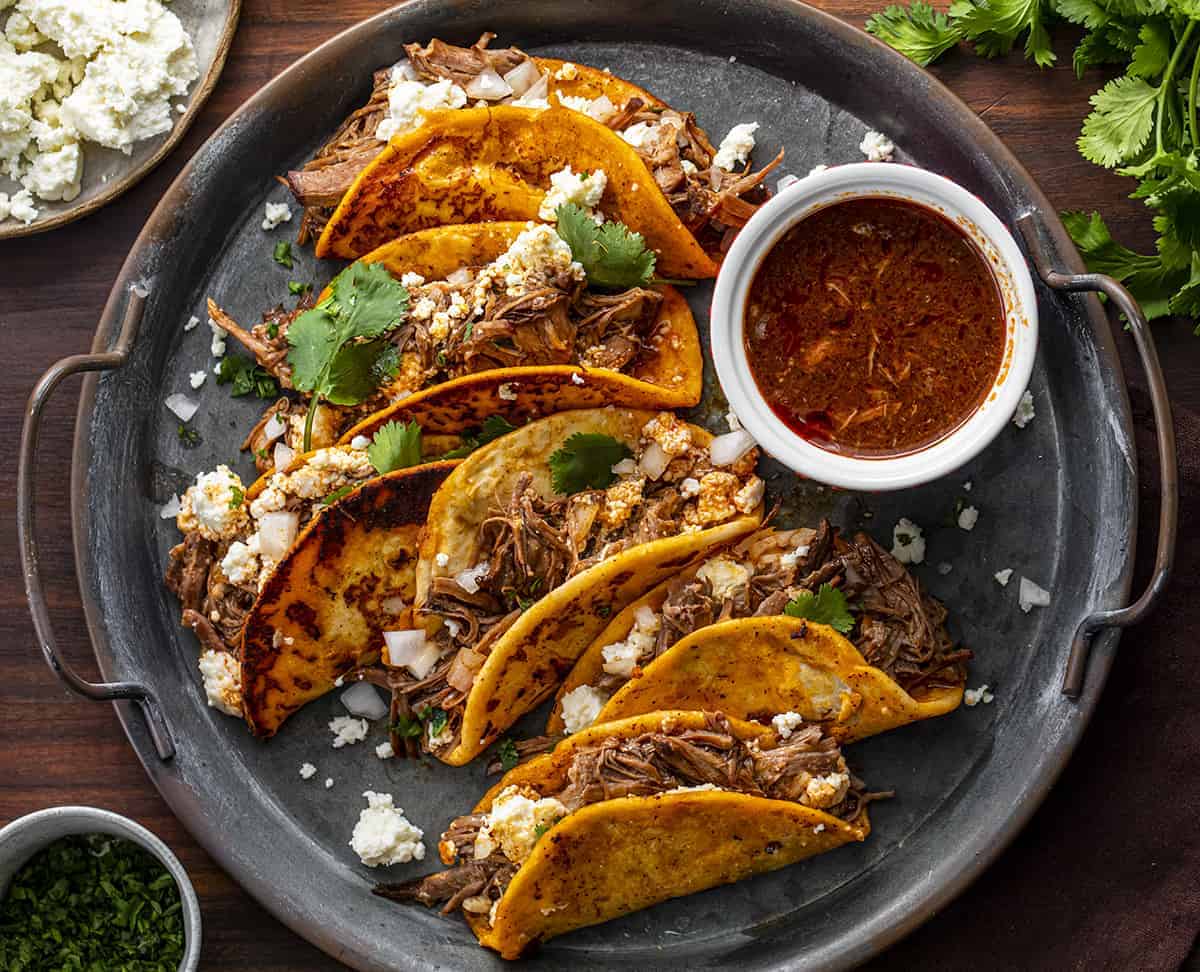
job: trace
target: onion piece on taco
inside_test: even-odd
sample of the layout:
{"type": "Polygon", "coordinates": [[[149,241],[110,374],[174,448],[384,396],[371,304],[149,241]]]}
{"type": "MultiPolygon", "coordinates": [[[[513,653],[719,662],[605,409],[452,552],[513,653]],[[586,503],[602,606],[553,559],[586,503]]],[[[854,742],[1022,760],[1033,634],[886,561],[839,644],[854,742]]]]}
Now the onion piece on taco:
{"type": "Polygon", "coordinates": [[[817,529],[762,530],[658,586],[622,611],[583,654],[561,686],[546,731],[551,736],[661,708],[720,708],[733,716],[764,721],[790,711],[822,724],[843,743],[954,710],[962,700],[970,651],[956,647],[945,628],[946,612],[892,556],[863,533],[846,541],[824,521],[817,529]]]}
{"type": "Polygon", "coordinates": [[[674,898],[777,869],[866,837],[871,830],[866,805],[881,794],[869,794],[848,769],[836,743],[816,726],[795,725],[784,739],[765,728],[716,713],[671,710],[592,727],[560,743],[555,750],[514,768],[481,800],[473,813],[455,819],[443,834],[438,850],[447,870],[401,884],[380,886],[377,895],[462,913],[481,944],[512,960],[539,942],[674,898]]]}

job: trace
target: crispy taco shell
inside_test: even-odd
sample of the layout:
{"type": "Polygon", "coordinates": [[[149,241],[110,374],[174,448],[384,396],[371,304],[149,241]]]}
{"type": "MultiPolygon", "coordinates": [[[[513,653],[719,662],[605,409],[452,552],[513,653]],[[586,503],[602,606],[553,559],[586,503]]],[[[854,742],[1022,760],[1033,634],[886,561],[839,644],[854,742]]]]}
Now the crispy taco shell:
{"type": "Polygon", "coordinates": [[[556,106],[543,110],[502,106],[432,111],[423,126],[395,137],[357,178],[324,229],[315,249],[318,257],[358,258],[397,236],[427,227],[483,221],[536,219],[553,174],[569,164],[577,171],[604,170],[609,180],[600,209],[643,235],[648,246],[658,253],[658,274],[678,278],[707,278],[715,275],[717,266],[677,216],[638,153],[616,133],[582,113],[556,106]]]}
{"type": "MultiPolygon", "coordinates": [[[[492,926],[479,915],[466,915],[481,944],[496,950],[505,958],[514,959],[534,943],[671,899],[774,870],[867,837],[871,828],[865,807],[850,821],[796,803],[725,791],[695,790],[644,797],[626,797],[590,804],[572,813],[549,830],[517,872],[499,902],[492,926]]],[[[511,770],[479,803],[475,812],[486,812],[497,794],[509,785],[530,785],[542,793],[556,792],[566,784],[566,772],[576,748],[611,737],[629,738],[659,730],[666,718],[685,728],[704,728],[704,713],[677,711],[645,714],[585,730],[559,744],[555,750],[511,770]]],[[[761,727],[730,718],[733,734],[769,749],[776,743],[774,733],[761,727]]]]}
{"type": "MultiPolygon", "coordinates": [[[[786,616],[765,616],[725,621],[703,627],[680,640],[619,688],[601,709],[596,722],[612,721],[664,708],[717,709],[739,718],[768,720],[775,714],[794,710],[808,721],[822,722],[827,732],[841,742],[851,742],[917,721],[946,714],[960,705],[964,687],[931,686],[910,694],[883,671],[868,664],[851,642],[829,626],[786,616]]],[[[602,670],[602,648],[629,635],[637,607],[645,603],[657,611],[666,595],[666,585],[662,585],[625,609],[589,647],[560,688],[557,702],[546,729],[550,736],[565,732],[561,711],[563,694],[581,685],[594,683],[602,670]]]]}
{"type": "Polygon", "coordinates": [[[384,630],[405,626],[400,619],[385,610],[381,602],[393,596],[413,604],[417,551],[431,498],[457,463],[438,462],[394,472],[368,481],[311,520],[264,585],[250,613],[243,632],[242,669],[244,715],[255,734],[270,737],[295,710],[330,690],[339,676],[379,654],[384,630]]]}
{"type": "MultiPolygon", "coordinates": [[[[515,424],[556,412],[614,404],[636,408],[673,409],[695,405],[700,399],[703,360],[696,324],[686,301],[676,288],[660,284],[657,288],[664,297],[653,339],[653,351],[625,372],[574,365],[544,365],[490,370],[462,376],[416,392],[367,417],[343,435],[341,441],[348,442],[357,435],[370,435],[389,420],[417,421],[427,433],[452,433],[479,426],[489,415],[501,415],[515,424]]],[[[506,221],[435,227],[410,233],[384,244],[362,258],[363,262],[383,264],[397,278],[414,271],[429,280],[443,279],[462,267],[484,265],[500,257],[526,226],[523,222],[506,221]]]]}
{"type": "MultiPolygon", "coordinates": [[[[464,765],[494,741],[511,724],[547,697],[613,615],[652,587],[701,562],[714,547],[734,541],[757,528],[761,520],[761,507],[751,515],[740,515],[715,527],[654,540],[617,554],[575,575],[532,605],[496,641],[476,677],[466,703],[459,744],[441,759],[453,765],[464,765]]],[[[655,416],[652,412],[607,408],[562,413],[528,425],[474,452],[450,476],[431,502],[416,578],[418,608],[427,602],[434,575],[453,577],[478,563],[478,533],[496,497],[508,495],[519,475],[531,473],[534,487],[544,495],[552,495],[548,458],[573,433],[600,433],[636,447],[642,427],[655,416]]],[[[704,445],[713,438],[704,429],[692,427],[693,441],[704,445]]]]}

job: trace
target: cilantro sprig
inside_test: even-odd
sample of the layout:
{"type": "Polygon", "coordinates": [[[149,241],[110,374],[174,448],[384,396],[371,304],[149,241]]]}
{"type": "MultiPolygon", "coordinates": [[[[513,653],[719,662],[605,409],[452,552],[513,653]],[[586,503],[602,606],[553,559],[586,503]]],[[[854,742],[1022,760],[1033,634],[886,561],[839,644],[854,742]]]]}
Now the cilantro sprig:
{"type": "Polygon", "coordinates": [[[357,405],[374,393],[385,378],[394,375],[397,364],[397,350],[384,336],[405,320],[409,293],[382,265],[355,263],[333,279],[328,297],[296,318],[287,331],[293,387],[312,396],[305,422],[303,451],[310,451],[313,420],[321,399],[340,405],[357,405]]]}
{"type": "Polygon", "coordinates": [[[632,452],[626,444],[610,436],[598,433],[573,433],[549,458],[553,490],[560,494],[569,495],[589,489],[605,489],[617,479],[611,468],[621,460],[632,457],[632,452]]]}
{"type": "Polygon", "coordinates": [[[1085,69],[1103,65],[1123,65],[1123,72],[1103,85],[1091,98],[1091,108],[1076,144],[1085,159],[1139,181],[1130,198],[1141,199],[1151,211],[1158,236],[1154,254],[1141,254],[1115,243],[1099,213],[1063,213],[1064,223],[1092,270],[1114,276],[1126,285],[1150,319],[1172,314],[1200,319],[1200,35],[1200,4],[1195,0],[956,0],[944,16],[922,0],[909,4],[890,6],[867,21],[867,30],[922,65],[930,64],[961,41],[971,41],[977,54],[989,57],[1008,52],[1023,36],[1026,56],[1043,68],[1055,62],[1047,26],[1064,20],[1085,31],[1073,54],[1074,71],[1082,79],[1085,69]]]}
{"type": "Polygon", "coordinates": [[[784,613],[789,616],[828,625],[843,634],[848,634],[853,628],[855,621],[844,593],[826,582],[820,586],[816,594],[809,591],[802,591],[784,607],[784,613]]]}
{"type": "Polygon", "coordinates": [[[380,475],[399,469],[407,468],[422,463],[422,428],[417,422],[405,423],[389,421],[378,429],[366,451],[371,464],[380,475]]]}
{"type": "Polygon", "coordinates": [[[514,768],[520,762],[520,754],[514,741],[510,737],[506,737],[498,744],[497,755],[502,769],[506,772],[514,768]]]}
{"type": "Polygon", "coordinates": [[[582,265],[590,286],[605,289],[623,290],[648,284],[652,280],[656,262],[656,254],[647,248],[641,234],[630,231],[623,223],[612,221],[597,224],[587,210],[573,203],[565,203],[556,209],[557,234],[569,245],[574,260],[582,265]]]}
{"type": "Polygon", "coordinates": [[[221,359],[216,379],[219,385],[231,384],[230,394],[234,397],[241,397],[252,393],[260,399],[270,399],[279,396],[279,387],[275,378],[253,360],[241,355],[229,354],[221,359]]]}

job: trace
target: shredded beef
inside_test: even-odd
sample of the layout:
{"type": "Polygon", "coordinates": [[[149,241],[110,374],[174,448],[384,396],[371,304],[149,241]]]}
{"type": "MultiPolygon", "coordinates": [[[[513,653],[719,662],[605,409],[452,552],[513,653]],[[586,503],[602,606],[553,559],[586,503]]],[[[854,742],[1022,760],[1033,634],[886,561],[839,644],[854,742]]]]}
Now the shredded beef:
{"type": "MultiPolygon", "coordinates": [[[[762,750],[736,737],[725,715],[707,712],[705,729],[684,729],[670,726],[629,739],[612,737],[577,749],[567,772],[567,784],[560,792],[540,794],[558,799],[570,813],[592,803],[630,796],[651,796],[682,787],[713,785],[720,789],[795,802],[805,796],[810,779],[847,772],[837,743],[815,725],[801,726],[772,749],[762,750]]],[[[444,914],[458,909],[466,899],[479,894],[496,901],[503,893],[516,869],[498,849],[481,862],[473,858],[474,840],[483,822],[482,814],[472,814],[456,819],[443,835],[441,849],[451,869],[400,884],[377,886],[375,893],[398,901],[417,902],[431,907],[442,903],[444,914]]],[[[852,776],[844,798],[824,811],[845,820],[855,820],[868,802],[891,794],[865,793],[862,783],[852,776]]]]}
{"type": "Polygon", "coordinates": [[[420,80],[430,82],[447,79],[463,88],[488,68],[503,76],[530,57],[516,48],[489,49],[488,45],[497,35],[486,31],[472,47],[467,48],[450,45],[436,38],[424,47],[413,42],[403,47],[420,80]]]}
{"type": "Polygon", "coordinates": [[[165,581],[167,588],[177,596],[184,610],[201,611],[208,585],[209,572],[213,564],[217,545],[212,541],[206,539],[197,532],[186,534],[184,541],[171,549],[165,581]]]}

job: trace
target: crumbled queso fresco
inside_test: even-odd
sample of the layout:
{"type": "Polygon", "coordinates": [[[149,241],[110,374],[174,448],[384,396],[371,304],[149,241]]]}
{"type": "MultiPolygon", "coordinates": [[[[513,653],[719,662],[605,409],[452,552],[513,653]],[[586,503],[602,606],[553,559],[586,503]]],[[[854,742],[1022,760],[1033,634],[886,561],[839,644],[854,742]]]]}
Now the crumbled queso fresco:
{"type": "Polygon", "coordinates": [[[895,525],[893,531],[893,545],[890,552],[895,559],[903,564],[919,564],[925,560],[926,544],[921,528],[910,520],[902,517],[895,525]]]}
{"type": "Polygon", "coordinates": [[[0,192],[0,220],[11,218],[30,224],[40,215],[34,200],[70,201],[80,194],[84,164],[82,144],[90,142],[129,154],[136,143],[171,130],[176,118],[171,99],[184,95],[199,73],[193,44],[178,17],[157,0],[17,0],[0,0],[0,9],[11,6],[0,41],[0,176],[21,185],[14,193],[0,192]]]}
{"type": "Polygon", "coordinates": [[[328,727],[333,735],[332,748],[336,749],[363,741],[368,733],[368,724],[365,719],[360,719],[349,716],[337,716],[328,723],[328,727]]]}
{"type": "Polygon", "coordinates": [[[227,652],[209,649],[200,654],[199,665],[208,705],[228,715],[235,716],[242,716],[241,676],[239,662],[234,656],[227,652]]]}
{"type": "Polygon", "coordinates": [[[361,811],[349,844],[367,867],[387,866],[424,859],[426,850],[423,840],[423,831],[411,823],[404,815],[403,809],[395,806],[392,795],[367,790],[363,795],[368,803],[367,808],[361,811]]]}
{"type": "MultiPolygon", "coordinates": [[[[607,183],[606,173],[601,168],[588,173],[575,173],[569,164],[561,170],[550,175],[550,188],[539,207],[539,218],[549,222],[555,220],[557,210],[560,206],[572,203],[588,211],[592,211],[599,205],[607,183]]],[[[602,218],[593,213],[593,217],[602,222],[602,218]]]]}

